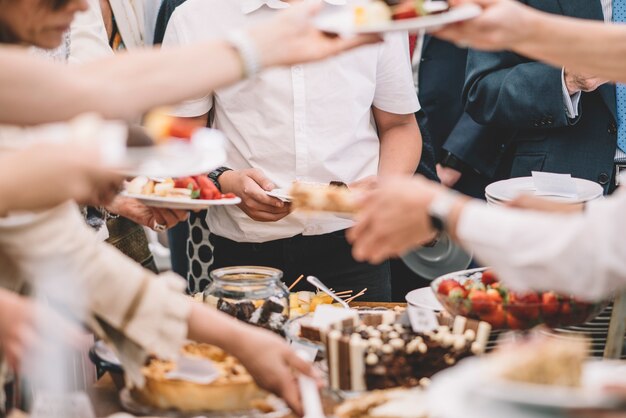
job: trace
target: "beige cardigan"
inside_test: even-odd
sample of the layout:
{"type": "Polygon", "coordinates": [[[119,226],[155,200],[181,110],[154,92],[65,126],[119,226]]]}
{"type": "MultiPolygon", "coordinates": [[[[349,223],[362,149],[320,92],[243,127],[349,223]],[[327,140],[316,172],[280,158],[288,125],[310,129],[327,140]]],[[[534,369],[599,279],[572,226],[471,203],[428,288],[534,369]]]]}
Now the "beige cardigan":
{"type": "Polygon", "coordinates": [[[111,246],[96,239],[94,233],[84,222],[76,205],[69,202],[46,212],[0,218],[0,286],[20,292],[29,283],[35,285],[37,280],[43,280],[54,272],[62,272],[84,295],[88,316],[85,320],[99,336],[106,339],[115,347],[129,379],[136,385],[143,385],[143,380],[140,369],[149,353],[172,359],[186,339],[188,319],[192,301],[183,294],[184,282],[180,277],[172,274],[157,276],[145,270],[111,246]]]}

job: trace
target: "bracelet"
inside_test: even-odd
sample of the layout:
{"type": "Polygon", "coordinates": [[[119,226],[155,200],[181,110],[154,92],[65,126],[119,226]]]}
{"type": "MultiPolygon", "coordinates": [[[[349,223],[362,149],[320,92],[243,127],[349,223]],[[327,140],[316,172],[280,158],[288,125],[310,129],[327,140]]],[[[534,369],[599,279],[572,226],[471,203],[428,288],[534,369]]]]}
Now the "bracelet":
{"type": "Polygon", "coordinates": [[[242,63],[243,71],[243,78],[249,78],[257,74],[261,69],[260,55],[256,46],[248,34],[244,31],[239,30],[230,33],[227,38],[227,40],[238,53],[242,63]]]}
{"type": "Polygon", "coordinates": [[[118,216],[120,215],[109,212],[104,206],[100,206],[96,208],[101,215],[104,222],[107,222],[112,219],[116,219],[120,217],[118,216]]]}

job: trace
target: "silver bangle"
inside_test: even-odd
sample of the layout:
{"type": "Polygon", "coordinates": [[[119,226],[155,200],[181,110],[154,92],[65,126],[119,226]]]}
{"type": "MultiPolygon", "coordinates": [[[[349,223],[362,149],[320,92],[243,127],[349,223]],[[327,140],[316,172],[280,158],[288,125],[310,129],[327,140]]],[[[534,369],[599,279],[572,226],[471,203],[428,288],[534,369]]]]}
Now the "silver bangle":
{"type": "Polygon", "coordinates": [[[260,54],[254,42],[246,32],[241,30],[231,32],[226,39],[234,48],[238,53],[242,62],[244,78],[249,78],[257,74],[261,69],[260,54]]]}

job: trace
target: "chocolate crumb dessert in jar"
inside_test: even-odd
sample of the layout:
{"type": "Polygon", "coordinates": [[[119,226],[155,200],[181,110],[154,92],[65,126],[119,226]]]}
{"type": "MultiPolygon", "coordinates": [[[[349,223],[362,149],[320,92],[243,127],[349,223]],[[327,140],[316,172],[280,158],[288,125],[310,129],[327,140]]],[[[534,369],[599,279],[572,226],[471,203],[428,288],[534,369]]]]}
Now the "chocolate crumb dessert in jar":
{"type": "Polygon", "coordinates": [[[268,329],[279,334],[284,335],[283,327],[289,316],[289,292],[286,286],[281,281],[283,275],[282,271],[273,268],[257,266],[239,266],[217,269],[211,272],[212,283],[204,290],[204,303],[214,307],[221,311],[248,323],[268,329]]]}

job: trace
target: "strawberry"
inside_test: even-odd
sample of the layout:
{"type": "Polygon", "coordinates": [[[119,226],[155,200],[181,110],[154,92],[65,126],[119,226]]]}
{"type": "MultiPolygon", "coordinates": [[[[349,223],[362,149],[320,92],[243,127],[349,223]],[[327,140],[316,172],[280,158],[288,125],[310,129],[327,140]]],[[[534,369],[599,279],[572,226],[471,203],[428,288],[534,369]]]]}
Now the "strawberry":
{"type": "Polygon", "coordinates": [[[218,199],[221,198],[221,194],[214,184],[208,177],[204,176],[196,176],[195,178],[200,187],[200,195],[201,199],[208,200],[218,199]]]}
{"type": "Polygon", "coordinates": [[[485,285],[491,285],[500,281],[498,279],[496,276],[494,271],[492,270],[486,270],[482,273],[481,282],[485,285]]]}
{"type": "Polygon", "coordinates": [[[522,293],[510,292],[508,300],[508,311],[517,317],[517,318],[531,320],[537,319],[539,315],[540,301],[538,294],[534,292],[522,293]]]}
{"type": "Polygon", "coordinates": [[[491,313],[497,308],[497,304],[493,302],[484,290],[472,290],[468,296],[471,302],[473,312],[479,316],[491,313]]]}
{"type": "Polygon", "coordinates": [[[178,178],[174,180],[176,189],[177,188],[190,188],[193,192],[193,190],[197,190],[201,189],[197,182],[193,177],[184,177],[182,178],[178,178]]]}
{"type": "Polygon", "coordinates": [[[234,193],[225,193],[227,194],[222,194],[221,198],[222,197],[224,199],[233,199],[237,197],[234,193]]]}
{"type": "Polygon", "coordinates": [[[441,294],[447,296],[448,296],[451,290],[457,288],[462,288],[462,287],[459,282],[453,279],[445,279],[443,280],[442,280],[438,287],[437,291],[441,294]]]}
{"type": "Polygon", "coordinates": [[[181,139],[190,139],[195,131],[199,128],[196,124],[182,118],[172,118],[169,128],[168,136],[181,139]]]}
{"type": "Polygon", "coordinates": [[[515,316],[510,313],[509,312],[506,316],[506,322],[508,326],[510,329],[519,330],[526,328],[524,322],[515,316]]]}
{"type": "Polygon", "coordinates": [[[500,304],[502,303],[503,299],[499,291],[495,289],[487,289],[486,293],[490,300],[491,300],[495,303],[500,304]]]}
{"type": "Polygon", "coordinates": [[[418,12],[413,2],[405,2],[395,7],[392,18],[394,20],[399,20],[415,18],[419,16],[418,12]]]}
{"type": "Polygon", "coordinates": [[[499,328],[503,328],[506,324],[506,316],[504,311],[502,305],[498,305],[494,311],[490,313],[481,316],[480,319],[489,323],[496,329],[499,328]]]}
{"type": "Polygon", "coordinates": [[[553,292],[546,292],[542,294],[541,301],[541,311],[544,317],[552,317],[558,314],[560,309],[560,303],[557,295],[553,292]]]}

